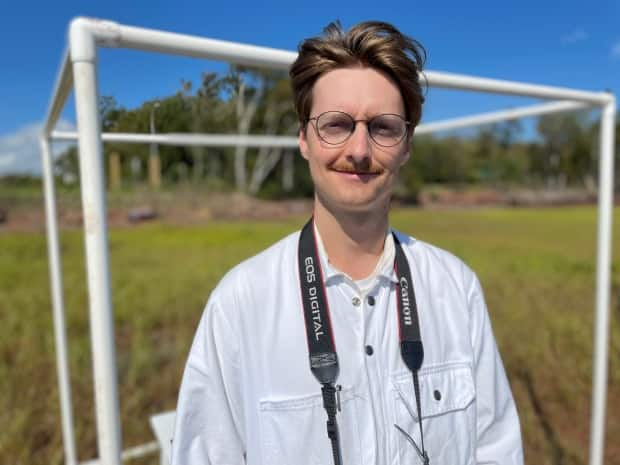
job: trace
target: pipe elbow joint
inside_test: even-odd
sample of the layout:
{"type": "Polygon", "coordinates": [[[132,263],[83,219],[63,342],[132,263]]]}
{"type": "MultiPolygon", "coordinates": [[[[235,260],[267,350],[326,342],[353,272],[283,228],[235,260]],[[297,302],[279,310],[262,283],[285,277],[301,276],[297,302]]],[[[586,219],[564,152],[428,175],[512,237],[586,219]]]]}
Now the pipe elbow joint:
{"type": "Polygon", "coordinates": [[[96,60],[96,45],[94,35],[91,28],[89,18],[77,17],[71,21],[69,28],[69,39],[71,59],[73,63],[82,61],[93,62],[96,60]]]}
{"type": "Polygon", "coordinates": [[[113,47],[117,46],[120,39],[120,28],[118,23],[93,18],[81,17],[76,17],[71,22],[69,28],[69,39],[72,62],[83,61],[93,62],[96,60],[97,46],[99,44],[106,46],[113,47]]]}

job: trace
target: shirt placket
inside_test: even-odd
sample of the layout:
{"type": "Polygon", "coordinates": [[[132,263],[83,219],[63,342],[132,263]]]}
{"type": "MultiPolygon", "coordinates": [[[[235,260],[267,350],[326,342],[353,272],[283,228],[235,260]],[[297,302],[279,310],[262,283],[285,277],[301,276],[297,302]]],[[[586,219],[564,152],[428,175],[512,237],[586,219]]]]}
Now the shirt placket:
{"type": "Polygon", "coordinates": [[[377,441],[377,436],[374,408],[376,402],[368,381],[367,359],[372,357],[367,354],[366,329],[365,315],[368,304],[355,283],[342,275],[329,278],[330,297],[337,301],[339,314],[338,319],[343,326],[341,341],[336,343],[340,361],[341,372],[340,377],[343,383],[350,384],[355,393],[354,403],[359,431],[362,458],[361,463],[368,465],[377,465],[381,463],[377,455],[381,449],[377,441]]]}
{"type": "Polygon", "coordinates": [[[388,326],[390,314],[389,301],[390,283],[381,278],[364,299],[364,329],[365,346],[373,349],[367,351],[365,363],[365,372],[366,384],[371,395],[372,413],[371,421],[375,426],[375,435],[373,439],[377,447],[377,455],[373,463],[389,464],[390,446],[389,448],[387,429],[392,424],[388,416],[389,412],[387,402],[389,401],[386,387],[389,383],[389,377],[386,371],[390,364],[389,344],[385,343],[390,333],[388,326]]]}
{"type": "Polygon", "coordinates": [[[356,362],[355,366],[361,367],[353,376],[356,393],[356,406],[362,446],[362,464],[389,464],[390,449],[385,425],[391,425],[388,416],[388,399],[386,387],[389,382],[386,370],[390,363],[389,354],[386,350],[386,339],[391,331],[388,330],[390,284],[380,278],[367,295],[362,295],[356,285],[345,278],[343,285],[338,286],[341,298],[345,300],[345,306],[349,311],[348,316],[357,339],[353,342],[356,362]]]}

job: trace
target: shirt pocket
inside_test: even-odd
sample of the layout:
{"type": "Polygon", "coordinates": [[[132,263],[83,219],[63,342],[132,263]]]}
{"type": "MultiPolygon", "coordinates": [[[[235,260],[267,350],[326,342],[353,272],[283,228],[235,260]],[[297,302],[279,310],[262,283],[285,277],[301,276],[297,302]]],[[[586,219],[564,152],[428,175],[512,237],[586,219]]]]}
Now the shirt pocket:
{"type": "MultiPolygon", "coordinates": [[[[331,441],[328,437],[326,428],[327,414],[323,406],[320,386],[317,385],[318,394],[309,396],[274,400],[264,399],[259,402],[261,449],[262,465],[333,465],[331,441]]],[[[340,445],[344,464],[360,464],[361,450],[359,427],[357,419],[354,393],[352,389],[343,389],[340,393],[341,410],[336,415],[340,436],[340,445]]]]}
{"type": "MultiPolygon", "coordinates": [[[[475,401],[475,390],[471,366],[458,363],[433,367],[419,372],[421,412],[425,448],[432,464],[468,465],[474,462],[474,440],[476,432],[475,401]]],[[[394,422],[410,435],[421,450],[419,421],[413,383],[413,377],[410,372],[393,376],[394,422]]],[[[392,426],[396,439],[397,454],[400,465],[409,465],[422,463],[418,453],[403,434],[392,426]]]]}

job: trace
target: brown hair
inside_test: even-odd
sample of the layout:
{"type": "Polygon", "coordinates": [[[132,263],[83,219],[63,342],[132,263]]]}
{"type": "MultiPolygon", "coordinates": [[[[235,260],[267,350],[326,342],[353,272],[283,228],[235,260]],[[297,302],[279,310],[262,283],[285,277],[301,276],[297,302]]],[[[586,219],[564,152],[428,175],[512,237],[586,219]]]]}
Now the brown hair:
{"type": "Polygon", "coordinates": [[[308,122],[312,105],[312,92],[315,82],[324,74],[335,69],[353,66],[366,66],[383,72],[397,84],[404,102],[406,119],[411,122],[410,129],[414,128],[420,120],[424,97],[419,77],[426,58],[426,53],[422,45],[414,39],[404,35],[392,25],[384,22],[372,21],[359,23],[345,33],[337,20],[329,24],[324,30],[322,36],[310,38],[301,42],[298,48],[299,55],[289,70],[297,115],[303,126],[308,122]]]}

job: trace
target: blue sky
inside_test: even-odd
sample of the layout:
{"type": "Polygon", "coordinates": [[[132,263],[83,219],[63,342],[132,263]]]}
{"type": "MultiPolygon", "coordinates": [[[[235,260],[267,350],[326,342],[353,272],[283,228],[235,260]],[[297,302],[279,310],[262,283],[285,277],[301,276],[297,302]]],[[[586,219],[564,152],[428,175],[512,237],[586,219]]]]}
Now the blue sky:
{"type": "MultiPolygon", "coordinates": [[[[157,2],[108,0],[104,2],[60,1],[53,2],[5,2],[0,23],[0,174],[10,171],[39,171],[39,156],[36,149],[36,135],[46,111],[66,40],[67,26],[72,17],[82,15],[112,20],[125,24],[293,50],[301,39],[318,34],[329,21],[339,19],[346,28],[361,20],[378,19],[390,22],[423,43],[428,53],[427,69],[599,91],[609,89],[620,94],[620,1],[529,1],[510,2],[486,1],[473,2],[405,1],[374,2],[318,1],[261,2],[183,1],[157,2]]],[[[99,86],[101,95],[114,95],[122,105],[131,108],[146,100],[168,95],[178,90],[181,79],[197,79],[202,71],[225,69],[217,63],[131,51],[105,49],[100,52],[99,86]]],[[[425,121],[526,104],[527,100],[511,97],[488,96],[430,89],[425,107],[425,121]]],[[[69,129],[74,122],[73,101],[69,101],[63,116],[62,126],[69,129]]]]}

